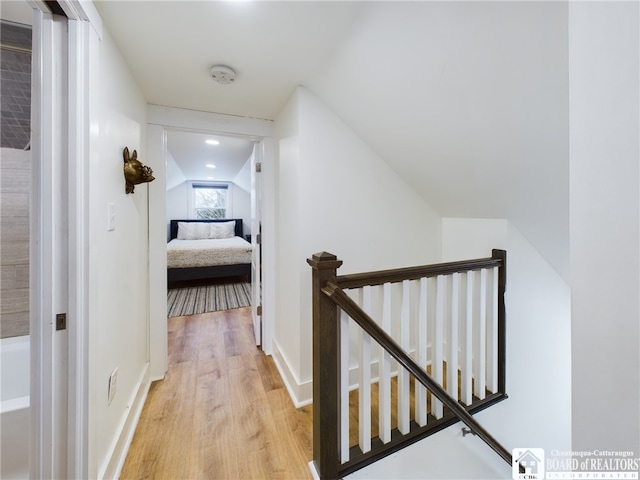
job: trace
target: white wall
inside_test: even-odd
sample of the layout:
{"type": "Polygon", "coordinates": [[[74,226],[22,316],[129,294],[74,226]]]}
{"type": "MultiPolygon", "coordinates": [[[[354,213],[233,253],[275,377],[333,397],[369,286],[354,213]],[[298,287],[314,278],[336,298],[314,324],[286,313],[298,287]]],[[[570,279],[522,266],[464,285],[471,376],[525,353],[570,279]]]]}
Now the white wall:
{"type": "Polygon", "coordinates": [[[640,290],[640,249],[639,88],[639,4],[635,2],[569,2],[569,20],[571,160],[571,236],[573,399],[573,450],[607,449],[640,451],[640,306],[638,301],[640,290]]]}
{"type": "Polygon", "coordinates": [[[172,188],[168,189],[166,193],[166,223],[167,241],[170,235],[169,226],[170,219],[184,219],[189,218],[188,209],[188,196],[189,190],[187,182],[185,181],[172,188]]]}
{"type": "Polygon", "coordinates": [[[509,399],[481,413],[478,418],[508,448],[532,446],[546,449],[571,450],[571,321],[570,288],[555,270],[514,225],[508,222],[506,247],[507,253],[507,289],[506,293],[507,349],[507,372],[506,387],[509,399]]]}
{"type": "Polygon", "coordinates": [[[503,480],[511,478],[511,471],[504,461],[499,457],[477,437],[470,435],[462,437],[461,424],[457,424],[408,447],[352,474],[344,478],[351,479],[374,480],[384,479],[393,480],[403,479],[428,480],[460,479],[479,480],[503,480]]]}
{"type": "Polygon", "coordinates": [[[243,221],[244,234],[247,235],[251,233],[251,193],[234,183],[232,191],[233,200],[232,201],[232,218],[241,218],[243,221]]]}
{"type": "Polygon", "coordinates": [[[251,193],[251,175],[252,161],[254,157],[254,153],[252,153],[243,166],[237,174],[233,181],[234,184],[249,194],[251,193]]]}
{"type": "Polygon", "coordinates": [[[429,263],[440,258],[440,219],[433,209],[412,190],[360,139],[336,116],[306,89],[299,87],[275,123],[279,142],[278,212],[277,323],[274,338],[274,354],[298,402],[306,402],[310,397],[311,365],[311,270],[305,260],[321,250],[333,253],[345,262],[339,273],[345,273],[429,263]]]}
{"type": "Polygon", "coordinates": [[[568,280],[568,101],[567,2],[558,1],[502,2],[419,1],[407,2],[371,2],[332,59],[306,85],[341,118],[417,192],[444,217],[506,218],[513,222],[564,277],[568,280]]]}
{"type": "MultiPolygon", "coordinates": [[[[517,447],[545,448],[549,453],[552,449],[571,450],[571,374],[570,294],[568,286],[561,277],[509,221],[498,219],[473,219],[443,218],[442,223],[443,261],[449,261],[490,256],[492,248],[507,249],[507,289],[505,298],[507,322],[507,370],[506,387],[509,398],[474,416],[508,450],[517,447]]],[[[348,478],[485,479],[502,479],[511,477],[510,467],[476,436],[461,436],[461,424],[457,424],[354,474],[348,478]]]]}
{"type": "Polygon", "coordinates": [[[112,460],[129,414],[133,409],[135,396],[147,388],[145,375],[148,359],[148,286],[147,189],[156,187],[154,183],[136,186],[134,195],[125,194],[123,171],[123,150],[125,146],[138,151],[138,158],[145,164],[146,102],[105,28],[99,51],[100,82],[99,87],[99,142],[89,164],[90,219],[89,244],[89,394],[89,446],[89,478],[101,478],[113,470],[112,460]],[[118,367],[117,392],[112,402],[108,405],[107,390],[109,375],[118,367]],[[115,205],[115,231],[107,231],[107,206],[110,202],[115,205]]]}
{"type": "Polygon", "coordinates": [[[171,153],[168,149],[165,149],[166,165],[166,185],[167,191],[186,181],[187,180],[183,174],[181,169],[177,164],[171,153]]]}

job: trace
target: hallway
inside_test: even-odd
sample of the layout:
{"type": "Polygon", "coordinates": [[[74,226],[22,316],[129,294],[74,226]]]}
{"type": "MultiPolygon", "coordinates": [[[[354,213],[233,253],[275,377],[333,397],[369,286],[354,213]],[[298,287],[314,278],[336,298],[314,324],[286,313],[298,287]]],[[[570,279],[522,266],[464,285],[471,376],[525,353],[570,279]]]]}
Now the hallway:
{"type": "Polygon", "coordinates": [[[307,463],[311,460],[312,430],[311,406],[295,409],[272,360],[254,345],[250,307],[191,316],[170,318],[168,323],[169,345],[169,369],[164,380],[152,384],[121,475],[120,479],[296,479],[311,478],[307,463]]]}

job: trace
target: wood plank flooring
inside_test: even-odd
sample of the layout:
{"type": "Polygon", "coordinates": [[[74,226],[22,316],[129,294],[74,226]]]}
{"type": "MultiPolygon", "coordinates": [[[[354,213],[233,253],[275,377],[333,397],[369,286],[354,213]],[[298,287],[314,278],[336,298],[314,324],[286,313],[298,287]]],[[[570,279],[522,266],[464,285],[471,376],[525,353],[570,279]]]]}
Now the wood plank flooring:
{"type": "Polygon", "coordinates": [[[312,456],[312,407],[295,409],[272,360],[254,345],[250,307],[239,309],[169,319],[169,369],[165,379],[152,384],[120,478],[125,479],[311,479],[307,464],[312,456]]]}
{"type": "MultiPolygon", "coordinates": [[[[152,384],[120,478],[124,480],[239,479],[311,479],[307,464],[312,458],[312,406],[295,409],[272,359],[255,346],[250,307],[198,315],[170,318],[168,325],[169,349],[169,368],[164,380],[152,384]]],[[[358,390],[350,391],[350,447],[358,444],[358,390]]],[[[378,435],[378,386],[375,382],[372,386],[371,411],[372,437],[378,435]]],[[[391,389],[392,428],[397,427],[397,379],[393,377],[391,389]]],[[[414,418],[414,381],[412,377],[410,401],[411,418],[414,418]]]]}

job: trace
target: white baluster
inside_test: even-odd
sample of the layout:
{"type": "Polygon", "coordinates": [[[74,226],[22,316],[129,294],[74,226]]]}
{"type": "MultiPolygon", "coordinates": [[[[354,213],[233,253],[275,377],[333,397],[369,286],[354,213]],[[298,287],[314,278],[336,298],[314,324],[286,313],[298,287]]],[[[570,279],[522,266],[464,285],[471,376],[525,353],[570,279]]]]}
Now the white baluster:
{"type": "Polygon", "coordinates": [[[458,330],[459,308],[459,273],[452,273],[450,314],[449,335],[447,367],[447,390],[449,394],[457,400],[458,398],[458,330]]]}
{"type": "Polygon", "coordinates": [[[479,303],[477,311],[477,329],[474,363],[475,366],[474,371],[475,384],[474,393],[480,399],[484,399],[486,392],[486,302],[487,278],[486,269],[481,269],[480,274],[479,303]]]}
{"type": "MultiPolygon", "coordinates": [[[[371,447],[371,339],[369,335],[360,329],[360,343],[359,388],[359,444],[363,453],[370,451],[371,447]]],[[[366,313],[370,313],[371,309],[371,286],[366,286],[362,291],[362,308],[366,313]]]]}
{"type": "Polygon", "coordinates": [[[466,278],[466,303],[464,333],[464,342],[462,352],[464,360],[463,359],[461,390],[461,399],[464,404],[469,405],[472,403],[473,350],[473,336],[474,332],[473,327],[474,301],[473,303],[474,293],[474,271],[468,271],[465,276],[466,278]]]}
{"type": "MultiPolygon", "coordinates": [[[[439,274],[436,281],[436,315],[434,329],[434,336],[432,348],[433,353],[432,364],[432,378],[442,386],[443,381],[443,352],[444,330],[444,309],[445,287],[445,277],[439,274]]],[[[441,401],[437,399],[432,394],[432,414],[437,418],[441,418],[443,414],[443,405],[441,401]]]]}
{"type": "MultiPolygon", "coordinates": [[[[381,353],[379,362],[379,437],[383,443],[388,443],[391,439],[391,359],[390,354],[380,347],[381,353]]],[[[385,332],[390,333],[391,325],[391,284],[386,282],[383,286],[383,300],[382,327],[385,332]]]]}
{"type": "Polygon", "coordinates": [[[494,267],[488,273],[489,276],[487,298],[487,313],[488,317],[487,326],[487,389],[491,392],[495,393],[498,389],[498,304],[497,300],[498,290],[498,268],[494,267]]]}
{"type": "Polygon", "coordinates": [[[341,422],[340,429],[340,454],[342,463],[349,461],[350,434],[349,433],[349,370],[350,357],[349,346],[349,318],[345,311],[340,310],[340,366],[341,372],[340,385],[340,413],[341,422]]]}
{"type": "MultiPolygon", "coordinates": [[[[405,369],[399,366],[398,377],[398,430],[404,434],[408,434],[410,427],[410,379],[409,372],[405,369]]],[[[409,286],[410,282],[407,280],[402,281],[402,301],[401,314],[400,337],[400,345],[407,353],[410,348],[409,334],[410,330],[410,299],[409,286]]]]}
{"type": "MultiPolygon", "coordinates": [[[[417,336],[416,342],[417,358],[417,362],[420,367],[425,370],[428,362],[427,351],[427,313],[428,303],[427,278],[424,277],[420,279],[420,291],[418,317],[416,324],[417,336]]],[[[415,384],[415,407],[416,411],[415,415],[417,424],[423,427],[427,422],[427,404],[426,389],[421,383],[416,381],[415,384]]]]}

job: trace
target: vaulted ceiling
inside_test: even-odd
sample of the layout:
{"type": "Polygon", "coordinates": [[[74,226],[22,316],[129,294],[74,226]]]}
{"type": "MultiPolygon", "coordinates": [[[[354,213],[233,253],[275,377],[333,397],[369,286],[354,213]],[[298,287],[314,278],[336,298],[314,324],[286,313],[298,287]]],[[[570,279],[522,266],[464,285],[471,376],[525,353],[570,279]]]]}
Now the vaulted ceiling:
{"type": "Polygon", "coordinates": [[[568,85],[567,2],[485,2],[179,1],[115,2],[97,2],[98,9],[149,103],[273,120],[298,85],[304,85],[327,104],[443,216],[509,218],[564,277],[568,278],[568,85]],[[236,69],[237,81],[231,85],[218,85],[209,76],[209,68],[219,63],[236,69]]]}
{"type": "Polygon", "coordinates": [[[363,138],[419,193],[445,217],[506,218],[511,220],[566,279],[569,268],[569,133],[568,24],[567,4],[562,2],[380,2],[366,12],[321,75],[311,80],[308,86],[363,138]]]}
{"type": "Polygon", "coordinates": [[[179,168],[184,179],[191,180],[233,181],[251,156],[253,149],[253,143],[249,139],[229,136],[180,131],[170,131],[167,135],[167,149],[179,168]]]}

